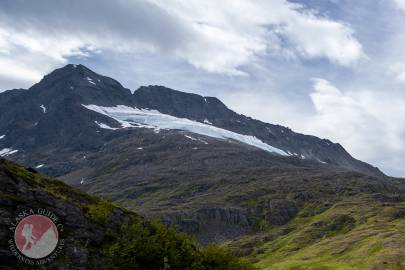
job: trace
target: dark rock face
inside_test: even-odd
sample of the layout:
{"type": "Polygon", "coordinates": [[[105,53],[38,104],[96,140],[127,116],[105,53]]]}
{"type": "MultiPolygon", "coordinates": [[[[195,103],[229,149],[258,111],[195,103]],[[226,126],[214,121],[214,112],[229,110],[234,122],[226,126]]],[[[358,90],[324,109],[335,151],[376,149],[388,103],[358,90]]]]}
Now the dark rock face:
{"type": "Polygon", "coordinates": [[[163,220],[166,224],[177,227],[176,228],[180,231],[191,233],[196,236],[200,243],[204,244],[213,243],[223,243],[225,240],[234,239],[250,232],[255,223],[255,218],[244,209],[239,209],[207,208],[203,208],[196,211],[186,213],[166,214],[163,220]]]}
{"type": "Polygon", "coordinates": [[[298,212],[298,208],[295,201],[281,200],[274,200],[270,202],[262,203],[256,208],[202,208],[195,211],[183,212],[171,214],[165,214],[163,220],[166,224],[174,226],[180,231],[191,233],[196,236],[200,243],[204,244],[215,243],[221,243],[227,240],[236,239],[241,236],[255,231],[260,221],[265,221],[270,225],[280,226],[289,222],[298,212]]]}
{"type": "Polygon", "coordinates": [[[161,86],[149,86],[147,87],[143,86],[134,92],[133,97],[137,107],[155,109],[162,113],[171,115],[182,118],[186,118],[203,122],[204,120],[215,119],[219,117],[226,119],[231,119],[238,115],[226,107],[221,101],[214,97],[203,97],[196,94],[186,93],[161,86]]]}
{"type": "Polygon", "coordinates": [[[266,203],[264,207],[262,206],[265,212],[265,218],[270,224],[277,225],[281,225],[285,224],[291,220],[297,213],[298,212],[298,208],[295,201],[285,200],[274,200],[267,203],[266,203]]]}

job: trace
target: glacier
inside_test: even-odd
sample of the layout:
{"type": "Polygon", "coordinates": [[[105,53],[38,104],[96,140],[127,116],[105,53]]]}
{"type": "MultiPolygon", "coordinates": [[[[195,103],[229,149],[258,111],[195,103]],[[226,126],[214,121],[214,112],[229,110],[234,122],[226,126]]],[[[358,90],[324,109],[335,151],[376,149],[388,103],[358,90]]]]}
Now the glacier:
{"type": "Polygon", "coordinates": [[[285,156],[290,156],[282,150],[267,144],[254,136],[244,135],[220,128],[184,118],[179,118],[169,115],[160,113],[159,111],[155,110],[140,109],[123,105],[118,105],[114,107],[106,107],[95,105],[87,105],[81,104],[86,108],[114,119],[120,123],[123,128],[139,127],[144,128],[151,128],[156,130],[163,129],[181,130],[214,138],[221,139],[228,139],[240,142],[273,153],[285,156]]]}

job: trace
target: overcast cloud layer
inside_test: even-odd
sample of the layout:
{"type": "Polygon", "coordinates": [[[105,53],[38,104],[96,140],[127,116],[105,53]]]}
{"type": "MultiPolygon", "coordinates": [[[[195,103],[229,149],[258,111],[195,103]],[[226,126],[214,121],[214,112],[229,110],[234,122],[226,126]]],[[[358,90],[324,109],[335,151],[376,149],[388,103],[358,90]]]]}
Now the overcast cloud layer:
{"type": "Polygon", "coordinates": [[[98,72],[114,77],[133,90],[143,84],[159,84],[185,91],[218,96],[234,110],[268,122],[286,125],[297,131],[324,137],[340,143],[355,157],[376,165],[390,175],[405,176],[405,57],[403,27],[405,23],[405,0],[399,0],[308,0],[304,1],[260,0],[188,1],[172,0],[117,1],[103,0],[72,1],[52,0],[31,1],[27,0],[5,0],[0,2],[0,90],[27,87],[41,79],[44,74],[69,62],[82,63],[98,72]]]}

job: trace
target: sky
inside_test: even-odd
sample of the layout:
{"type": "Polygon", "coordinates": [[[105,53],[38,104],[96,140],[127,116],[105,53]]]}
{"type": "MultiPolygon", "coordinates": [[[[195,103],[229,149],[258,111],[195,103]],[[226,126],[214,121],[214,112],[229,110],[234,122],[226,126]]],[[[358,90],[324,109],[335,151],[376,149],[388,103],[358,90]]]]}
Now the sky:
{"type": "Polygon", "coordinates": [[[218,97],[229,107],[237,112],[268,122],[287,126],[298,132],[314,135],[342,144],[354,157],[377,166],[389,175],[405,177],[405,0],[224,0],[220,1],[210,0],[39,0],[1,0],[0,5],[0,91],[16,88],[27,88],[51,71],[68,63],[81,63],[99,73],[115,78],[128,88],[135,90],[141,85],[162,85],[183,91],[218,97]]]}

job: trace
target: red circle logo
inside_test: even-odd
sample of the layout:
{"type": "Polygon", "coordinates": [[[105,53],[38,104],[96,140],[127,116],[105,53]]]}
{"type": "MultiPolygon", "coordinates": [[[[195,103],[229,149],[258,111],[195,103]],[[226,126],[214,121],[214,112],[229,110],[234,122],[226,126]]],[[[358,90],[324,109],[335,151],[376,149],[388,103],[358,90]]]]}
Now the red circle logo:
{"type": "Polygon", "coordinates": [[[56,226],[51,219],[45,216],[41,215],[31,215],[26,217],[19,222],[17,226],[14,234],[14,238],[16,246],[21,253],[27,257],[34,259],[40,259],[46,257],[52,253],[57,246],[58,242],[58,231],[56,226]]]}

